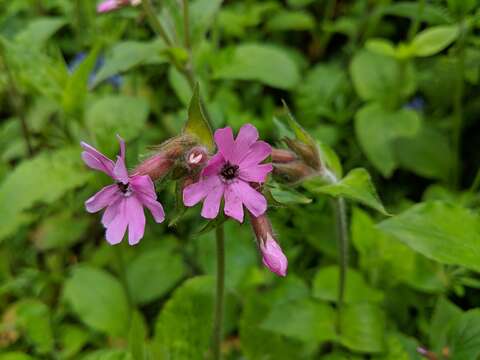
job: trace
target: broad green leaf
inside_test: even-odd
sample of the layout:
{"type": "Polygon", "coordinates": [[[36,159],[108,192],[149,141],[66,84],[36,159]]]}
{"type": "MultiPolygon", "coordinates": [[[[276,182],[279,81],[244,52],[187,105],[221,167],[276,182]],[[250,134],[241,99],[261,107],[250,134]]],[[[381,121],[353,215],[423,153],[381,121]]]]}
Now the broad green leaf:
{"type": "Polygon", "coordinates": [[[444,7],[428,3],[423,3],[423,10],[421,14],[419,12],[419,2],[407,1],[398,1],[400,2],[395,2],[383,7],[382,12],[383,14],[409,18],[415,21],[420,16],[421,21],[424,21],[432,25],[448,24],[454,21],[451,15],[444,7]]]}
{"type": "Polygon", "coordinates": [[[305,196],[297,191],[293,189],[282,187],[277,184],[270,186],[269,191],[274,200],[280,204],[288,205],[297,204],[308,204],[312,202],[312,199],[305,196]]]}
{"type": "Polygon", "coordinates": [[[412,42],[413,51],[416,56],[425,57],[434,55],[448,47],[459,35],[459,30],[458,26],[439,26],[428,28],[416,35],[412,42]]]}
{"type": "Polygon", "coordinates": [[[450,324],[460,317],[463,313],[461,309],[443,297],[439,297],[437,301],[435,306],[430,324],[429,333],[430,344],[431,348],[435,351],[441,351],[447,340],[447,333],[449,329],[450,324]]]}
{"type": "Polygon", "coordinates": [[[211,126],[205,114],[200,93],[199,85],[197,84],[193,92],[188,111],[188,118],[183,131],[187,134],[191,135],[195,137],[204,145],[211,151],[215,145],[213,141],[213,136],[211,126]]]}
{"type": "Polygon", "coordinates": [[[132,355],[133,360],[142,360],[146,359],[146,355],[145,342],[147,335],[147,330],[146,325],[141,313],[135,310],[132,317],[129,333],[129,349],[132,355]]]}
{"type": "Polygon", "coordinates": [[[315,24],[315,20],[313,16],[309,13],[305,11],[296,11],[284,10],[275,13],[272,17],[270,17],[266,25],[267,30],[272,31],[297,31],[310,30],[314,28],[315,24]]]}
{"type": "Polygon", "coordinates": [[[57,17],[39,17],[29,23],[21,32],[17,34],[15,38],[16,42],[22,43],[26,45],[35,47],[39,48],[43,46],[46,41],[66,23],[64,19],[57,17]]]}
{"type": "Polygon", "coordinates": [[[434,201],[436,202],[420,203],[415,205],[403,213],[381,222],[378,226],[381,230],[391,234],[400,241],[406,244],[416,251],[428,257],[444,264],[461,265],[473,270],[480,271],[480,264],[478,260],[480,253],[480,218],[470,210],[457,205],[434,201]]]}
{"type": "Polygon", "coordinates": [[[466,360],[477,359],[480,355],[480,309],[474,309],[468,311],[456,318],[449,328],[447,335],[447,341],[445,345],[449,353],[448,359],[457,360],[466,360]]]}
{"type": "Polygon", "coordinates": [[[29,299],[18,303],[16,312],[17,316],[17,324],[25,333],[28,340],[35,348],[35,353],[46,355],[54,350],[54,339],[51,322],[51,315],[49,307],[38,300],[29,299]]]}
{"type": "Polygon", "coordinates": [[[87,266],[81,265],[73,269],[72,276],[65,282],[64,296],[78,317],[87,325],[93,329],[99,331],[104,332],[111,336],[126,336],[129,314],[129,310],[126,295],[122,286],[118,280],[110,274],[103,270],[87,266]]]}
{"type": "Polygon", "coordinates": [[[388,40],[378,38],[380,39],[372,39],[368,40],[366,44],[366,48],[372,52],[382,55],[391,57],[395,57],[397,53],[394,44],[393,44],[388,40]]]}
{"type": "Polygon", "coordinates": [[[138,136],[144,131],[149,111],[148,103],[144,99],[120,95],[109,95],[95,101],[88,109],[85,115],[86,124],[91,131],[95,131],[96,137],[99,144],[98,147],[102,149],[106,154],[116,152],[118,148],[118,142],[115,136],[117,133],[126,141],[131,140],[138,136]]]}
{"type": "Polygon", "coordinates": [[[214,71],[215,78],[222,79],[254,80],[270,86],[281,89],[290,89],[296,85],[300,79],[299,71],[296,63],[288,52],[273,45],[249,43],[251,44],[242,44],[230,49],[225,50],[223,61],[217,65],[214,71]]]}
{"type": "Polygon", "coordinates": [[[101,48],[97,46],[89,53],[87,57],[83,60],[69,77],[65,86],[62,99],[62,104],[64,111],[68,113],[83,112],[84,104],[88,91],[90,74],[91,74],[95,66],[100,49],[101,48]]]}
{"type": "MultiPolygon", "coordinates": [[[[345,303],[372,302],[380,302],[383,300],[383,296],[382,292],[369,286],[365,281],[360,273],[352,269],[348,269],[346,276],[346,284],[344,298],[345,303]]],[[[339,270],[338,266],[329,266],[320,269],[316,274],[313,281],[313,297],[326,301],[336,302],[338,298],[338,292],[339,270]]]]}
{"type": "Polygon", "coordinates": [[[136,303],[143,304],[150,302],[160,297],[169,291],[186,273],[186,267],[182,259],[181,254],[176,253],[171,243],[165,243],[155,248],[143,252],[130,263],[127,268],[127,280],[133,298],[136,303]]]}
{"type": "Polygon", "coordinates": [[[350,72],[355,89],[359,96],[364,100],[374,100],[384,102],[392,102],[395,97],[406,97],[412,94],[415,89],[415,79],[412,67],[407,64],[404,65],[403,74],[399,62],[395,59],[367,51],[362,50],[354,56],[350,65],[350,72]]]}
{"type": "Polygon", "coordinates": [[[370,281],[377,286],[394,287],[400,282],[408,285],[417,290],[430,293],[435,292],[443,292],[447,285],[445,276],[441,265],[426,258],[422,255],[415,252],[406,245],[398,241],[391,235],[379,230],[370,216],[364,211],[354,207],[352,214],[351,228],[353,245],[359,254],[359,258],[360,268],[367,274],[370,281]]]}
{"type": "Polygon", "coordinates": [[[306,298],[299,300],[280,304],[273,306],[267,317],[262,323],[261,328],[276,333],[296,339],[307,343],[311,346],[315,346],[326,341],[336,339],[335,328],[335,314],[332,307],[324,303],[306,298]]]}
{"type": "Polygon", "coordinates": [[[357,304],[348,304],[342,308],[341,317],[341,330],[340,341],[342,345],[355,352],[376,353],[384,351],[385,315],[379,306],[368,303],[359,303],[357,304]]]}
{"type": "Polygon", "coordinates": [[[344,197],[346,198],[370,207],[388,216],[388,213],[383,206],[374,186],[369,173],[364,168],[358,168],[351,171],[342,179],[335,183],[321,186],[309,186],[308,183],[304,185],[312,192],[325,194],[335,197],[344,197]]]}
{"type": "Polygon", "coordinates": [[[155,345],[159,354],[159,358],[172,359],[197,359],[207,352],[210,346],[212,330],[214,301],[213,297],[214,285],[214,279],[205,275],[204,277],[198,277],[187,280],[181,287],[177,289],[173,295],[165,305],[158,318],[155,327],[155,345]]]}
{"type": "Polygon", "coordinates": [[[365,154],[370,161],[385,177],[389,177],[398,165],[398,162],[395,156],[394,145],[393,141],[398,138],[411,137],[415,136],[421,127],[421,120],[419,116],[415,111],[408,109],[402,109],[395,111],[390,111],[384,108],[380,104],[372,103],[361,108],[355,116],[355,129],[357,137],[365,154]]]}
{"type": "Polygon", "coordinates": [[[62,357],[67,358],[71,358],[78,354],[88,341],[90,336],[89,332],[86,329],[79,326],[68,324],[63,324],[59,329],[61,349],[60,353],[62,357]]]}
{"type": "Polygon", "coordinates": [[[90,174],[85,170],[79,155],[81,150],[68,147],[52,152],[45,152],[34,158],[24,161],[8,174],[0,185],[0,239],[2,239],[10,235],[21,225],[31,220],[32,216],[24,212],[39,202],[49,204],[57,201],[66,193],[86,183],[89,178],[90,174]]]}
{"type": "Polygon", "coordinates": [[[161,54],[165,47],[164,42],[157,40],[150,42],[127,41],[116,43],[113,48],[109,51],[105,57],[105,61],[103,65],[96,75],[93,85],[93,87],[110,77],[130,70],[136,67],[148,64],[159,64],[166,61],[166,57],[161,54]]]}

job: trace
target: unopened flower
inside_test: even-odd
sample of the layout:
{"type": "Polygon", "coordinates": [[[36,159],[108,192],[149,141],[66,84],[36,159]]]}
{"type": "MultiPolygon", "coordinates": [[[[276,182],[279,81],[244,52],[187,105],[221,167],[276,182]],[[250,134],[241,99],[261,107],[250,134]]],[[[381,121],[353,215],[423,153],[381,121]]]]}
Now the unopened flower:
{"type": "Polygon", "coordinates": [[[288,163],[294,161],[298,159],[296,155],[292,151],[285,149],[272,148],[271,158],[273,163],[288,163]]]}
{"type": "Polygon", "coordinates": [[[224,214],[242,223],[244,217],[243,204],[255,216],[261,216],[267,209],[267,202],[264,196],[252,187],[250,183],[264,183],[268,175],[272,170],[272,164],[261,164],[271,153],[271,147],[266,142],[258,141],[258,131],[252,124],[246,124],[240,130],[236,139],[234,141],[232,129],[228,127],[216,130],[214,137],[218,151],[208,162],[206,167],[202,171],[199,181],[184,188],[183,195],[183,201],[186,206],[193,206],[203,200],[201,215],[205,218],[212,219],[218,215],[222,196],[224,199],[224,214]]]}
{"type": "Polygon", "coordinates": [[[125,162],[125,142],[118,136],[120,144],[120,153],[115,163],[86,142],[80,142],[83,149],[82,158],[88,167],[105,173],[113,179],[115,183],[105,187],[85,202],[86,211],[93,213],[106,208],[102,217],[102,223],[106,229],[106,240],[113,245],[121,242],[128,228],[128,241],[131,246],[137,244],[144,235],[145,221],[144,206],[149,209],[157,223],[161,223],[164,219],[164,210],[158,201],[152,180],[146,175],[135,175],[129,176],[125,162]]]}
{"type": "Polygon", "coordinates": [[[112,11],[128,5],[135,6],[139,5],[141,2],[141,0],[106,0],[97,5],[97,12],[99,13],[103,13],[112,11]]]}
{"type": "Polygon", "coordinates": [[[272,227],[268,218],[265,214],[258,217],[251,215],[251,224],[257,239],[260,250],[262,254],[262,262],[272,272],[280,276],[286,276],[287,273],[288,261],[281,248],[274,238],[272,227]]]}
{"type": "Polygon", "coordinates": [[[191,168],[195,168],[200,167],[206,164],[207,163],[209,158],[208,155],[207,149],[201,146],[196,146],[189,151],[186,156],[186,161],[187,165],[191,168]]]}

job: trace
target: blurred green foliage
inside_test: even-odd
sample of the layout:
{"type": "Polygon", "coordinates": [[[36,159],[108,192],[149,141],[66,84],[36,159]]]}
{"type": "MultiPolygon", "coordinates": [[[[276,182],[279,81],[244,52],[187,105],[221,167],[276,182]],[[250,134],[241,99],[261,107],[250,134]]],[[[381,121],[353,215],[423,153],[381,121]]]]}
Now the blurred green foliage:
{"type": "MultiPolygon", "coordinates": [[[[145,237],[137,247],[107,245],[98,216],[85,213],[83,202],[108,181],[104,176],[88,171],[81,162],[79,141],[87,141],[112,158],[117,152],[116,133],[128,141],[128,163],[131,168],[155,145],[182,131],[187,117],[194,118],[206,110],[215,128],[253,123],[264,138],[277,147],[288,132],[281,120],[287,115],[281,101],[286,100],[298,121],[319,146],[324,160],[341,181],[330,186],[311,180],[291,192],[273,183],[269,189],[275,204],[268,212],[290,264],[287,278],[276,278],[261,266],[249,224],[226,223],[226,307],[223,349],[225,359],[275,360],[308,359],[364,359],[387,360],[420,359],[419,346],[433,359],[468,360],[480,359],[480,289],[479,145],[480,139],[480,2],[476,0],[224,0],[190,0],[190,24],[186,28],[180,0],[152,1],[172,45],[157,37],[148,25],[142,6],[125,8],[113,13],[96,15],[96,0],[11,0],[0,4],[0,360],[57,359],[106,360],[129,359],[209,359],[214,299],[215,243],[213,234],[205,231],[198,209],[176,210],[173,185],[158,183],[157,190],[167,212],[167,221],[159,226],[149,219],[145,237]],[[349,227],[352,240],[344,307],[339,319],[336,309],[339,271],[335,240],[335,224],[328,196],[343,196],[350,202],[349,227]],[[206,107],[187,107],[194,93],[182,66],[191,62],[206,107]]],[[[185,129],[208,139],[210,128],[190,122],[185,129]]],[[[300,139],[305,134],[291,122],[300,139]]]]}

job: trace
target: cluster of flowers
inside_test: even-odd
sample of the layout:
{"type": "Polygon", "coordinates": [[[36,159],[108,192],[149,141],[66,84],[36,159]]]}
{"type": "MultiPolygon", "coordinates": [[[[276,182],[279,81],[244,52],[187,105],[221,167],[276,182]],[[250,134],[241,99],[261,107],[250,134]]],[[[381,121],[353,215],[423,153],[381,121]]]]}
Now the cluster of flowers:
{"type": "Polygon", "coordinates": [[[271,225],[266,215],[267,201],[261,192],[262,187],[273,168],[272,163],[263,163],[272,153],[272,148],[266,142],[258,140],[258,131],[252,124],[246,124],[240,130],[235,140],[230,127],[215,130],[214,139],[217,146],[217,153],[211,156],[205,148],[198,145],[189,136],[185,135],[172,139],[161,146],[155,154],[141,163],[129,174],[125,162],[125,142],[119,137],[120,153],[115,162],[105,156],[89,144],[82,142],[82,158],[88,167],[103,172],[113,179],[115,183],[105,187],[86,201],[85,205],[88,212],[93,213],[105,209],[101,221],[106,230],[106,239],[111,244],[120,244],[128,228],[128,240],[131,245],[137,244],[144,235],[145,221],[144,207],[148,208],[157,224],[163,222],[165,218],[164,209],[158,200],[153,181],[161,180],[179,161],[186,171],[183,182],[183,201],[185,206],[191,207],[203,201],[201,216],[207,219],[214,219],[218,216],[222,199],[224,200],[223,210],[225,215],[242,223],[244,219],[244,206],[247,211],[266,267],[280,276],[285,276],[287,271],[287,260],[275,239],[271,225]]]}

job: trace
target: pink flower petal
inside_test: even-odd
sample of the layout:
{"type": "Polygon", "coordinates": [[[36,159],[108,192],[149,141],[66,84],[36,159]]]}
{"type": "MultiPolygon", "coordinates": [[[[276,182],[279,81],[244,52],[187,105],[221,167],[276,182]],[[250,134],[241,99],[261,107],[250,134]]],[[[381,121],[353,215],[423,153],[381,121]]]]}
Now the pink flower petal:
{"type": "Polygon", "coordinates": [[[129,182],[132,189],[135,193],[139,193],[147,197],[151,198],[156,199],[157,197],[154,184],[150,177],[147,175],[137,175],[130,177],[129,182]]]}
{"type": "Polygon", "coordinates": [[[273,164],[262,164],[260,165],[255,165],[248,168],[241,168],[239,174],[240,179],[249,182],[255,182],[264,183],[268,175],[273,169],[273,164]]]}
{"type": "Polygon", "coordinates": [[[120,7],[120,2],[117,0],[106,0],[97,5],[97,12],[99,13],[103,13],[115,10],[120,7]]]}
{"type": "Polygon", "coordinates": [[[271,235],[272,234],[267,234],[267,238],[264,243],[262,242],[260,243],[260,247],[263,257],[263,264],[271,271],[280,276],[286,276],[287,273],[288,261],[281,248],[271,235]]]}
{"type": "Polygon", "coordinates": [[[236,164],[238,164],[245,156],[247,152],[251,145],[252,145],[257,141],[258,137],[258,132],[256,128],[250,124],[245,124],[240,129],[236,139],[234,149],[230,160],[236,164]]]}
{"type": "Polygon", "coordinates": [[[202,209],[201,214],[204,218],[210,219],[214,219],[218,215],[221,201],[224,191],[225,185],[220,181],[218,184],[209,191],[204,201],[202,209]]]}
{"type": "Polygon", "coordinates": [[[184,188],[183,193],[183,201],[186,206],[190,207],[195,205],[205,198],[210,190],[219,184],[222,180],[217,176],[210,176],[208,177],[202,178],[196,183],[190,185],[184,188]]]}
{"type": "Polygon", "coordinates": [[[121,192],[116,184],[114,184],[105,187],[88,199],[85,203],[86,210],[91,213],[97,212],[108,206],[112,204],[121,196],[121,192]]]}
{"type": "Polygon", "coordinates": [[[113,170],[114,178],[126,185],[129,181],[128,173],[125,162],[125,142],[121,137],[117,135],[120,145],[120,154],[117,158],[114,169],[113,170]]]}
{"type": "Polygon", "coordinates": [[[224,128],[218,129],[215,131],[214,138],[216,144],[219,152],[223,155],[224,159],[228,161],[231,160],[232,153],[234,150],[235,142],[234,142],[232,129],[229,126],[224,128]]]}
{"type": "Polygon", "coordinates": [[[134,245],[138,243],[144,234],[145,226],[145,221],[146,223],[143,207],[139,200],[135,196],[131,196],[126,199],[126,206],[125,204],[126,211],[126,215],[128,219],[128,241],[130,245],[134,245]]]}
{"type": "Polygon", "coordinates": [[[126,216],[126,198],[122,198],[118,205],[117,213],[113,220],[109,224],[107,228],[106,234],[106,238],[109,243],[113,245],[117,244],[121,242],[124,236],[127,229],[128,223],[128,219],[126,216]]]}
{"type": "Polygon", "coordinates": [[[231,185],[236,194],[241,198],[243,203],[248,210],[256,217],[260,216],[266,211],[267,207],[267,202],[264,196],[260,193],[254,189],[247,183],[241,180],[240,180],[232,184],[231,185]]]}
{"type": "Polygon", "coordinates": [[[161,223],[165,220],[165,215],[164,210],[160,202],[159,202],[152,198],[141,195],[139,199],[143,205],[147,207],[150,211],[154,219],[157,223],[161,223]]]}
{"type": "Polygon", "coordinates": [[[253,165],[257,165],[271,155],[272,150],[270,145],[263,141],[257,141],[251,146],[249,150],[242,159],[238,165],[242,168],[247,168],[253,165]]]}
{"type": "Polygon", "coordinates": [[[108,158],[93,147],[85,142],[81,142],[80,144],[85,151],[82,152],[82,158],[87,166],[93,169],[101,171],[105,173],[111,177],[113,177],[113,171],[114,165],[113,161],[108,158]]]}
{"type": "Polygon", "coordinates": [[[107,228],[111,222],[115,219],[120,210],[120,206],[122,199],[123,201],[123,197],[124,196],[120,197],[114,202],[107,207],[103,214],[101,221],[104,227],[107,228]]]}
{"type": "Polygon", "coordinates": [[[243,204],[241,198],[237,195],[232,186],[228,185],[225,189],[224,198],[225,198],[224,205],[224,214],[242,223],[244,218],[243,204]]]}
{"type": "Polygon", "coordinates": [[[201,174],[205,177],[213,175],[217,175],[220,171],[223,165],[225,164],[225,160],[223,156],[219,151],[218,153],[213,156],[208,162],[204,169],[203,169],[201,174]]]}

